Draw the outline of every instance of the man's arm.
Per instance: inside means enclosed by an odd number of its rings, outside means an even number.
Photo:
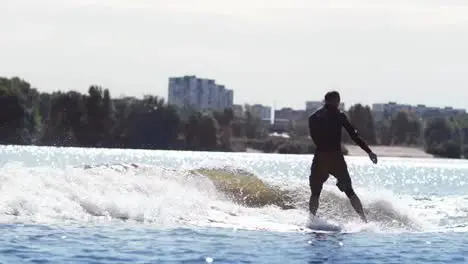
[[[317,129],[315,127],[317,122],[316,117],[317,116],[311,115],[308,119],[309,132],[310,136],[314,142],[314,144],[317,144],[317,139],[318,141],[317,134]]]
[[[345,114],[343,113],[340,114],[342,124],[346,130],[347,132],[356,144],[362,148],[367,154],[372,153],[371,149],[370,149],[360,136],[357,131],[354,127],[349,121]]]

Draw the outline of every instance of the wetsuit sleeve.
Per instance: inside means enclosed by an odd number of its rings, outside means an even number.
[[[311,137],[315,144],[317,144],[317,134],[316,123],[317,121],[315,116],[313,115],[311,115],[308,120],[309,130],[310,137]]]
[[[362,139],[355,128],[354,127],[349,121],[345,114],[343,113],[340,114],[342,124],[354,142],[359,146],[367,153],[371,153],[372,151]]]

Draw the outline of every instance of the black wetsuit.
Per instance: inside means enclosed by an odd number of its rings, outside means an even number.
[[[366,152],[370,154],[371,150],[361,138],[356,130],[349,121],[345,114],[337,109],[332,109],[324,106],[309,116],[309,129],[310,135],[316,146],[316,150],[311,167],[311,172],[309,180],[311,191],[313,196],[319,196],[321,192],[324,183],[331,173],[337,180],[337,185],[339,189],[347,194],[347,196],[351,196],[355,194],[352,187],[351,180],[344,157],[341,150],[341,143],[342,127],[344,127],[352,139]]]

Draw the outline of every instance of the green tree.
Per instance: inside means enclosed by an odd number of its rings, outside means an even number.
[[[245,128],[245,133],[246,137],[251,139],[258,138],[263,138],[267,136],[267,132],[266,128],[262,125],[261,119],[253,115],[252,115],[250,111],[246,111],[245,116],[245,124],[244,122]]]
[[[34,134],[38,131],[40,119],[38,112],[38,106],[39,94],[36,89],[32,88],[29,83],[19,78],[15,77],[10,79],[6,78],[0,78],[0,108],[1,112],[0,117],[0,133],[1,137],[0,141],[4,144],[31,144],[34,140]]]
[[[349,119],[361,136],[368,144],[373,145],[377,143],[376,136],[375,126],[374,121],[371,110],[368,106],[364,106],[360,104],[356,104],[351,107],[348,112]],[[345,136],[346,141],[350,142],[349,136]]]
[[[455,138],[456,132],[456,128],[447,118],[441,117],[436,117],[429,120],[425,129],[424,133],[426,145],[426,152],[435,155],[443,157],[456,158],[460,158],[461,154],[461,148],[459,139]]]
[[[225,108],[222,112],[214,111],[213,115],[219,125],[221,142],[221,148],[226,151],[228,151],[232,150],[232,136],[233,132],[232,129],[232,125],[234,118],[234,113],[232,109],[233,108]]]
[[[200,148],[199,129],[199,128],[201,121],[201,113],[197,112],[193,113],[189,117],[188,121],[185,126],[185,137],[187,148],[191,150],[196,150]]]
[[[396,116],[395,117],[391,119],[390,125],[390,129],[392,137],[392,144],[395,145],[406,145],[409,140],[409,135],[410,121],[409,121],[407,113],[402,111],[403,112],[398,112]]]
[[[124,128],[118,127],[115,129],[121,133],[120,137],[127,147],[135,148],[154,149],[171,149],[174,145],[178,137],[180,129],[180,119],[178,113],[173,107],[166,104],[162,98],[147,95],[141,100],[128,100],[125,109],[125,113],[122,119],[118,124]],[[119,103],[119,109],[123,108],[122,103]]]
[[[41,142],[43,145],[66,146],[82,146],[76,134],[82,129],[81,122],[84,109],[82,103],[82,95],[76,92],[71,91],[66,93],[55,93],[51,101],[50,109],[44,129],[41,138]]]
[[[380,121],[376,123],[376,133],[378,136],[378,140],[379,144],[388,146],[392,144],[392,138],[390,121],[385,119],[384,120],[380,120]]]
[[[198,134],[200,141],[201,150],[210,151],[208,150],[213,150],[217,149],[218,144],[218,140],[217,136],[218,134],[219,126],[216,120],[210,115],[202,115],[200,122],[200,124]]]
[[[193,150],[204,150],[204,151],[216,149],[218,145],[218,141],[217,136],[219,127],[217,120],[210,115],[202,114],[199,112],[194,112],[189,118],[185,131],[185,137],[188,149]]]

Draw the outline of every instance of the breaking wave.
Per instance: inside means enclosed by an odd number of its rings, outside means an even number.
[[[239,229],[257,229],[281,231],[302,231],[308,218],[309,190],[307,184],[296,187],[277,185],[261,180],[257,175],[244,169],[225,167],[206,166],[189,169],[173,169],[133,164],[108,164],[75,168],[24,167],[20,164],[8,164],[0,169],[0,222],[49,223],[67,223],[90,224],[114,222],[130,222],[160,227],[183,226],[212,226]],[[459,213],[468,208],[459,202],[466,199],[463,197],[447,198],[442,202],[453,206],[452,210],[434,211],[441,201],[428,198],[398,197],[389,193],[386,198],[363,190],[358,190],[371,224],[363,225],[344,194],[338,192],[334,186],[325,186],[321,197],[319,212],[320,217],[343,224],[346,231],[361,230],[369,230],[377,232],[422,232],[450,228],[463,228],[466,224],[466,213]]]

